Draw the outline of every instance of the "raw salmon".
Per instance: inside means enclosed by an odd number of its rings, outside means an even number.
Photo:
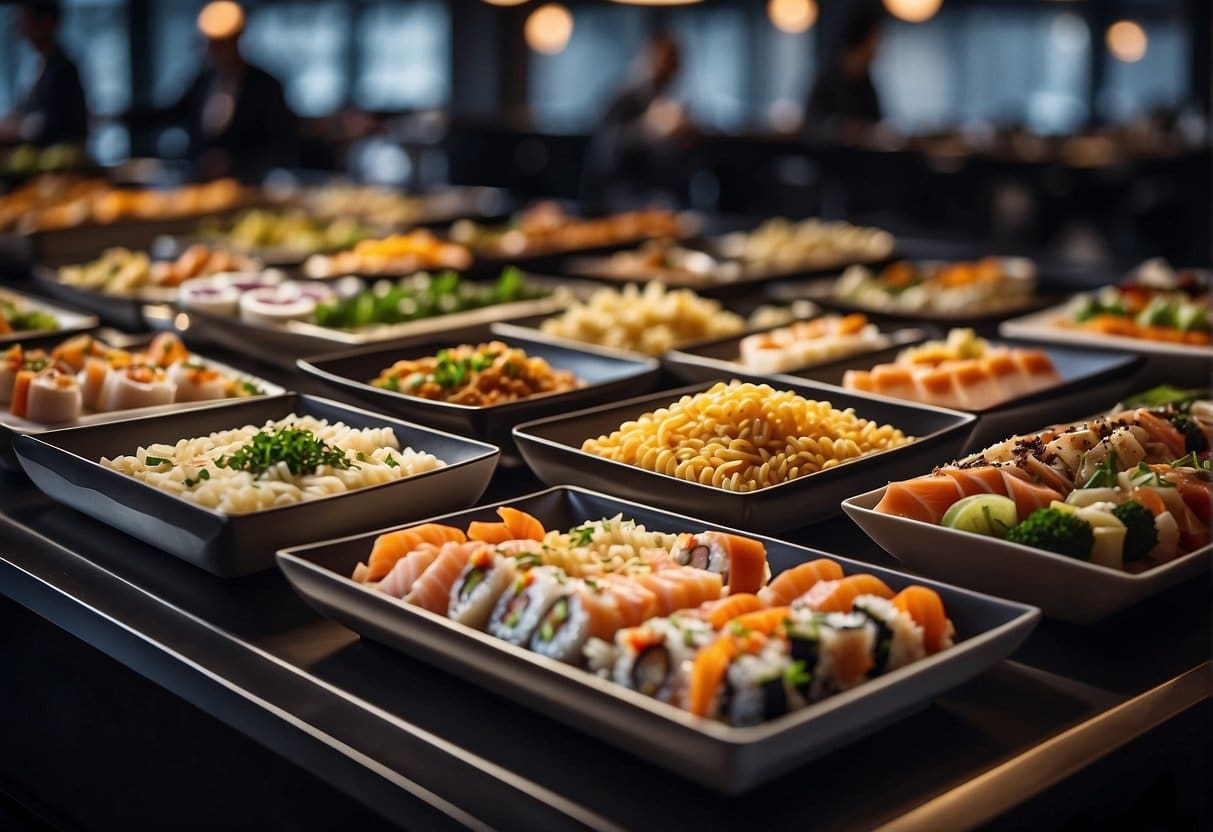
[[[783,572],[768,585],[758,592],[757,596],[765,605],[772,606],[786,605],[809,590],[818,582],[824,580],[837,580],[843,577],[842,567],[829,559],[821,558],[800,564]]]
[[[893,593],[883,581],[869,574],[861,573],[836,580],[822,581],[818,582],[806,593],[795,602],[817,612],[850,612],[855,599],[861,595],[876,595],[882,598],[893,598]]]
[[[456,528],[438,524],[428,523],[422,525],[385,533],[376,539],[368,559],[365,580],[374,581],[382,579],[400,558],[417,548],[421,543],[429,543],[440,546],[448,542],[464,543],[466,539],[464,532]]]

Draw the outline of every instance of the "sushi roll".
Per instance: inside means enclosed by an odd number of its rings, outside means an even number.
[[[191,355],[181,339],[174,333],[164,332],[155,336],[147,348],[146,353],[138,357],[136,363],[146,363],[162,368],[167,368],[174,364],[190,360]]]
[[[746,592],[755,593],[766,584],[770,577],[765,548],[761,542],[736,535],[710,531],[697,534],[680,534],[671,550],[671,555],[678,564],[706,570],[720,574],[730,593]]]
[[[490,617],[488,629],[490,634],[518,646],[526,645],[551,605],[567,591],[569,580],[563,571],[557,567],[541,566],[516,575],[515,579],[498,600]]]
[[[304,294],[291,284],[284,284],[280,286],[254,289],[241,294],[239,304],[240,318],[246,322],[261,325],[280,325],[293,320],[304,320],[310,317],[315,310],[317,303],[316,298]]]
[[[221,277],[184,282],[178,289],[178,300],[185,309],[226,316],[233,316],[238,312],[241,291]]]
[[[510,586],[516,575],[515,559],[494,554],[490,549],[485,548],[477,551],[471,556],[463,571],[451,587],[448,617],[457,622],[478,629],[484,629],[488,623],[497,601]]]
[[[95,356],[88,356],[85,360],[84,367],[80,374],[83,404],[90,409],[96,410],[99,406],[103,389],[108,376],[113,369],[110,363],[106,359]]]
[[[890,600],[874,595],[865,595],[857,598],[852,606],[854,610],[866,614],[877,628],[877,637],[873,657],[874,664],[870,675],[877,675],[901,667],[925,657],[923,630],[910,615],[894,606]]]
[[[614,638],[618,630],[640,624],[651,617],[657,598],[651,591],[631,580],[618,576],[605,576],[601,578],[571,581],[565,593],[557,598],[542,617],[529,643],[530,650],[567,663],[579,663],[587,640],[592,636],[606,640]]]
[[[652,619],[639,627],[625,629],[616,633],[610,676],[616,683],[664,702],[677,703],[684,698],[692,662],[697,651],[717,637],[715,631],[707,621],[685,616],[668,617]],[[593,661],[587,644],[587,656],[593,668]]]
[[[530,650],[545,656],[567,663],[577,663],[582,655],[582,651],[590,635],[590,614],[585,599],[587,592],[585,587],[574,582],[552,603],[541,617],[529,643]]]
[[[176,390],[175,384],[169,379],[166,372],[162,368],[143,366],[135,366],[122,370],[112,370],[107,374],[99,399],[99,409],[106,412],[170,404],[174,401]]]
[[[168,377],[176,386],[175,402],[194,402],[226,398],[229,380],[226,376],[198,361],[185,361],[173,365],[168,371]]]
[[[24,360],[24,351],[20,345],[15,345],[0,356],[0,404],[6,404],[11,401],[17,373],[22,367]]]
[[[80,385],[75,375],[51,367],[38,373],[29,383],[26,416],[29,420],[43,424],[54,424],[72,421],[79,418],[82,412],[82,394]]]
[[[793,661],[800,662],[790,675],[795,679],[797,691],[809,701],[816,701],[836,692],[844,691],[862,682],[873,671],[880,632],[875,622],[864,612],[834,613],[812,613],[801,609],[794,612],[792,620],[784,626],[790,655]]]
[[[739,726],[755,725],[786,714],[800,704],[792,691],[792,660],[783,641],[771,638],[756,652],[741,653],[728,667],[720,695],[719,716],[732,725]]]

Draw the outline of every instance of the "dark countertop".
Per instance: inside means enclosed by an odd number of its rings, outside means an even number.
[[[1195,708],[1211,696],[1209,584],[1193,580],[1095,626],[1081,628],[1045,620],[1016,656],[906,719],[738,798],[717,795],[440,670],[361,639],[305,606],[276,570],[229,582],[216,578],[43,497],[20,475],[0,474],[0,593],[275,753],[371,813],[408,827],[461,826],[507,828],[790,828],[811,819],[814,828],[949,828],[981,825],[1033,802],[1052,787]],[[897,564],[847,519],[840,517],[784,536],[797,542],[890,567]],[[484,501],[504,499],[542,488],[528,471],[499,470]],[[249,368],[269,378],[314,393],[315,385],[261,366]],[[202,349],[217,359],[239,364],[231,355]]]

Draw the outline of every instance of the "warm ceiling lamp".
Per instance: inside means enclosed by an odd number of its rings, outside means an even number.
[[[919,23],[930,19],[937,13],[942,5],[943,0],[883,0],[885,6],[892,15],[908,22]]]
[[[206,5],[201,11],[197,19],[197,25],[202,34],[207,38],[213,40],[222,40],[240,34],[243,29],[245,19],[243,10],[238,3],[225,0],[217,0]]]
[[[513,6],[520,5],[528,1],[526,0],[484,0],[487,4],[498,6]]]
[[[547,3],[535,9],[527,18],[524,29],[525,40],[529,47],[535,51],[545,54],[554,55],[564,50],[570,40],[574,26],[573,14],[564,6],[558,3]]]
[[[1148,38],[1142,26],[1133,20],[1122,20],[1112,24],[1106,32],[1106,41],[1107,47],[1112,56],[1121,61],[1128,63],[1140,61],[1146,54],[1148,47]]]
[[[780,31],[791,34],[800,34],[812,27],[818,17],[818,10],[815,0],[769,0],[767,11],[772,24]]]

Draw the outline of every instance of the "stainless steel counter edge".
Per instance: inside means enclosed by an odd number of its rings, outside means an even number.
[[[421,828],[504,828],[521,824],[530,829],[619,829],[616,825],[529,781],[345,692],[161,600],[19,524],[0,517],[0,591],[23,606],[321,778],[389,820],[405,818]],[[465,794],[474,783],[478,814],[472,814],[441,795]],[[223,664],[226,676],[213,671],[212,664]]]
[[[879,832],[907,832],[932,829],[968,830],[981,825],[1040,793],[1213,695],[1213,662],[1206,662],[1158,686],[1086,720],[1025,752],[912,810],[879,828]]]

